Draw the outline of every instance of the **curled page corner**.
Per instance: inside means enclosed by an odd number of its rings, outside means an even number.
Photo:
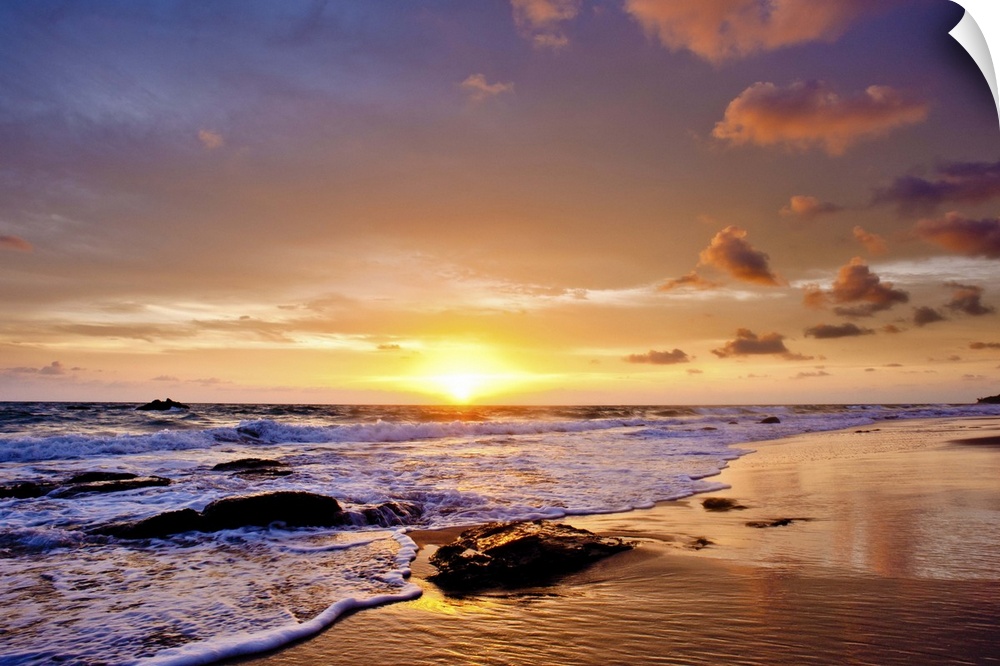
[[[998,120],[1000,120],[1000,96],[998,92],[996,58],[1000,53],[1000,2],[996,0],[952,0],[966,10],[961,20],[949,33],[973,58],[989,84],[998,113]]]

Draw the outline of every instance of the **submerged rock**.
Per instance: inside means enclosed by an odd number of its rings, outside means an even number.
[[[135,410],[146,411],[167,411],[171,409],[189,409],[190,406],[174,401],[168,397],[166,400],[162,401],[158,399],[155,399],[151,402],[136,407]]]
[[[334,497],[300,491],[277,491],[243,496],[228,497],[209,503],[201,513],[191,509],[164,512],[142,520],[110,524],[93,529],[91,533],[129,539],[160,538],[191,531],[209,532],[246,527],[266,527],[277,522],[289,527],[390,526],[407,524],[421,515],[420,507],[406,502],[391,502],[355,510],[345,510]]]
[[[233,476],[244,478],[262,478],[287,476],[293,473],[288,464],[281,461],[257,458],[244,458],[217,464],[212,467],[212,471],[231,471]]]
[[[462,532],[457,540],[440,547],[429,560],[439,571],[429,578],[442,587],[453,590],[464,590],[497,586],[515,586],[541,582],[556,576],[578,570],[597,560],[634,547],[635,543],[615,537],[606,537],[566,525],[542,521],[515,523],[488,523]]]
[[[99,473],[82,474],[70,480],[69,484],[56,489],[52,494],[56,497],[67,498],[89,493],[105,493],[118,492],[148,487],[168,486],[173,482],[169,478],[155,476],[141,477],[131,474],[106,473],[112,477],[118,476],[124,478],[111,478],[101,479]],[[75,482],[74,480],[82,477],[87,478],[92,475],[96,476],[95,480],[82,482]]]
[[[0,484],[0,499],[12,498],[17,499],[25,499],[41,497],[49,493],[57,487],[56,483],[29,481],[18,481]]]

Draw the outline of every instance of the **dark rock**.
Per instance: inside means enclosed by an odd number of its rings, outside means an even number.
[[[66,482],[69,484],[76,484],[133,479],[137,478],[137,474],[121,472],[91,471],[81,473],[73,476]]]
[[[702,502],[703,507],[707,510],[712,511],[718,511],[741,510],[749,508],[738,503],[734,500],[730,498],[722,498],[712,497],[710,498],[705,498]]]
[[[56,488],[58,484],[43,482],[27,481],[9,482],[0,485],[0,499],[8,498],[23,499],[42,497]]]
[[[200,513],[192,509],[165,512],[146,519],[130,523],[117,523],[108,525],[92,530],[92,533],[129,539],[163,538],[170,535],[193,531],[205,531],[205,524]]]
[[[602,537],[588,531],[561,524],[539,521],[515,523],[490,523],[463,531],[457,540],[438,549],[429,560],[439,571],[429,578],[445,589],[462,590],[498,586],[515,586],[543,582],[556,576],[578,570],[597,560],[634,547],[635,543],[614,537]]]
[[[69,498],[88,493],[105,493],[118,492],[148,487],[167,486],[173,482],[169,479],[157,476],[141,477],[126,474],[126,478],[102,480],[80,483],[73,483],[57,488],[53,493],[54,497]]]
[[[212,467],[212,471],[245,471],[269,468],[276,468],[289,467],[286,463],[280,461],[257,458],[244,458],[217,464]]]
[[[769,521],[751,521],[746,523],[746,527],[761,528],[766,528],[786,526],[792,524],[793,522],[808,521],[812,519],[806,518],[798,517],[800,518],[782,518]]]
[[[715,543],[705,537],[698,537],[689,542],[688,547],[694,550],[700,550]]]
[[[189,409],[189,406],[179,403],[168,398],[164,401],[155,398],[153,401],[137,407],[134,409],[145,411],[167,411],[171,409]]]
[[[346,524],[340,503],[334,497],[299,491],[277,491],[245,496],[230,497],[212,502],[205,507],[202,514],[210,531],[251,526],[266,526],[277,521],[292,527],[303,527],[307,526],[328,527]]]
[[[763,419],[758,423],[765,424],[774,424],[781,423],[780,419],[774,416],[770,416]]]
[[[997,395],[984,397],[978,399],[976,403],[985,404],[1000,404],[1000,394]]]
[[[211,503],[200,513],[191,509],[165,512],[140,521],[115,523],[96,528],[90,533],[129,539],[159,538],[190,531],[210,532],[252,526],[265,527],[273,523],[282,523],[288,527],[384,526],[407,525],[422,514],[419,506],[405,502],[388,502],[380,505],[353,510],[343,510],[336,498],[306,492],[294,491],[278,491],[253,495],[225,498]]]

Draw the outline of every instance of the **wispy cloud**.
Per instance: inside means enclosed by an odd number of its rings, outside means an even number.
[[[511,0],[515,23],[522,35],[530,39],[535,46],[540,48],[561,49],[569,44],[569,39],[562,29],[562,24],[576,17],[579,12],[581,0]]]
[[[883,255],[888,251],[888,247],[884,238],[877,234],[870,232],[859,226],[855,226],[852,231],[854,238],[865,247],[868,252],[873,255]]]
[[[789,149],[803,151],[818,147],[831,155],[841,155],[856,142],[881,136],[901,126],[922,122],[927,116],[928,104],[887,86],[879,85],[869,86],[864,92],[844,98],[823,81],[795,82],[786,88],[781,88],[772,83],[758,82],[746,89],[728,105],[723,120],[716,124],[712,133],[714,137],[738,145],[782,146]]]
[[[220,148],[225,144],[224,137],[220,134],[211,130],[201,129],[198,133],[198,139],[206,149],[212,150]]]
[[[843,210],[842,206],[829,202],[824,202],[815,196],[807,195],[793,195],[790,199],[788,204],[779,210],[780,215],[788,217],[795,217],[803,219],[811,219],[821,215],[834,213]]]
[[[469,76],[465,80],[461,82],[460,87],[468,93],[470,99],[476,102],[481,102],[487,99],[506,93],[511,93],[515,90],[513,82],[501,83],[488,83],[485,75],[478,73]]]
[[[826,324],[820,324],[806,329],[804,334],[818,339],[833,339],[847,337],[854,337],[873,334],[876,332],[873,329],[863,328],[851,323],[838,324],[840,325]]]
[[[22,252],[30,252],[34,249],[32,244],[26,240],[20,237],[12,235],[0,235],[0,250],[6,250]]]

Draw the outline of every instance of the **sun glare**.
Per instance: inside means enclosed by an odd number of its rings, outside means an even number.
[[[455,404],[468,404],[496,396],[515,393],[531,382],[531,376],[515,369],[492,349],[476,346],[435,350],[428,353],[425,361],[415,368],[412,375],[402,380],[406,388],[420,393],[433,395]]]

